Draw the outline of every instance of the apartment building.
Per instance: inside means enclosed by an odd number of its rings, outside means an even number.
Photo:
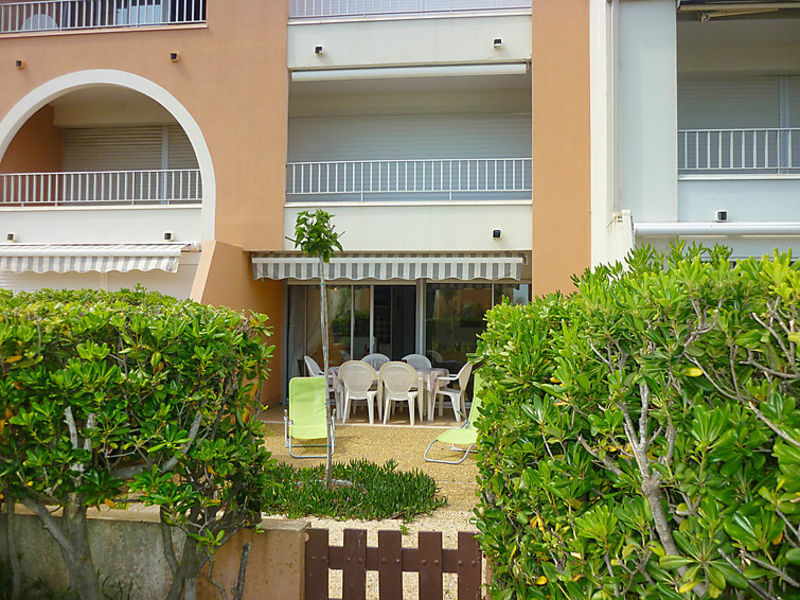
[[[290,239],[298,211],[323,208],[333,214],[346,252],[329,266],[333,362],[380,351],[394,358],[418,351],[455,370],[473,349],[484,311],[505,296],[515,302],[568,285],[570,275],[590,265],[589,1],[583,0],[0,0],[0,286],[17,290],[86,287],[114,289],[136,285],[206,302],[265,312],[272,316],[278,355],[268,399],[278,397],[286,379],[299,372],[298,358],[319,352],[317,270],[295,251]]]
[[[595,262],[616,258],[634,243],[665,247],[676,237],[708,244],[722,243],[732,247],[734,259],[792,248],[800,236],[800,29],[800,2],[711,0],[619,0],[592,6],[592,111],[606,118],[592,120],[592,257]]]

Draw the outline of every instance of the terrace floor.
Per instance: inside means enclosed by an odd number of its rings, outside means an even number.
[[[441,417],[437,415],[434,421],[415,421],[413,428],[409,424],[407,412],[403,409],[396,411],[387,425],[377,424],[369,425],[365,409],[361,407],[353,414],[346,424],[336,423],[336,444],[334,461],[345,462],[355,458],[363,458],[380,464],[394,458],[402,470],[419,469],[434,478],[449,502],[448,509],[458,511],[471,511],[477,500],[477,471],[475,455],[471,454],[461,465],[430,463],[423,460],[423,455],[428,444],[446,429],[459,426],[446,410]],[[299,466],[310,466],[323,463],[324,459],[293,459],[284,444],[283,407],[271,407],[262,417],[271,435],[267,436],[265,445],[276,459]],[[458,454],[450,451],[444,444],[438,444],[433,457],[451,460],[457,458]],[[321,449],[310,449],[309,454],[319,454]]]

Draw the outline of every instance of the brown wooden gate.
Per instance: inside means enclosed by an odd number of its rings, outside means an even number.
[[[481,598],[482,555],[474,533],[458,532],[458,549],[442,549],[442,532],[418,532],[418,548],[403,548],[400,531],[378,531],[378,548],[367,547],[367,530],[348,529],[344,531],[343,546],[330,546],[328,529],[310,529],[305,550],[305,600],[330,600],[328,594],[329,569],[343,570],[342,600],[366,600],[366,571],[377,571],[379,575],[379,588],[380,600],[403,600],[403,572],[419,572],[419,600],[443,600],[443,573],[458,573],[458,600],[477,600]]]

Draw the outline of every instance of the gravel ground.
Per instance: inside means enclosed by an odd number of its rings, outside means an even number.
[[[330,532],[330,544],[342,545],[344,529],[367,529],[367,546],[376,546],[378,530],[403,530],[403,547],[416,547],[418,531],[442,531],[443,548],[456,548],[458,531],[477,531],[472,521],[477,489],[476,479],[477,471],[474,455],[470,455],[460,466],[424,462],[422,456],[429,442],[446,429],[460,425],[445,416],[411,427],[404,412],[396,414],[389,425],[369,425],[361,410],[345,426],[337,423],[335,460],[343,462],[353,458],[365,458],[378,463],[394,458],[401,470],[418,469],[427,473],[435,479],[442,494],[448,498],[448,506],[436,511],[431,515],[417,518],[404,526],[400,520],[364,521],[339,521],[329,518],[310,517],[305,519],[313,528],[327,528]],[[270,434],[264,443],[276,459],[299,466],[310,466],[323,463],[325,459],[295,459],[289,456],[283,440],[283,410],[278,407],[268,411],[263,417]],[[404,576],[404,598],[418,598],[418,574],[407,572]],[[457,582],[455,574],[444,574],[444,599],[453,600],[457,598]],[[329,582],[330,597],[341,598],[341,571],[331,571]],[[367,598],[378,598],[377,572],[367,572]],[[440,447],[433,457],[452,459],[454,454],[446,447]]]

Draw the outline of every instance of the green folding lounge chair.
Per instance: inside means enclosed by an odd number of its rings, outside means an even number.
[[[289,410],[284,412],[285,432],[285,444],[289,449],[290,455],[295,458],[325,458],[327,454],[319,455],[297,455],[293,453],[293,448],[327,447],[327,444],[295,444],[292,440],[315,440],[327,438],[325,401],[326,403],[326,382],[324,377],[295,377],[289,381]],[[331,440],[332,452],[335,451],[335,410],[331,418]]]
[[[474,426],[475,421],[480,417],[481,403],[482,381],[478,372],[474,376],[473,393],[473,399],[468,418],[462,427],[447,430],[429,444],[424,455],[424,461],[431,462],[453,464],[460,464],[466,459],[476,442],[478,433]],[[436,442],[449,444],[453,452],[463,452],[463,456],[459,459],[453,461],[429,458],[428,454]]]

